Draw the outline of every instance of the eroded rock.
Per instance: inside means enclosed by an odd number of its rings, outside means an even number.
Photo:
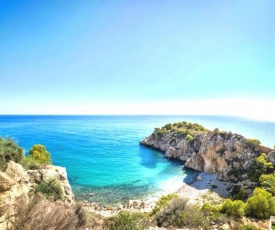
[[[46,169],[32,170],[25,171],[21,165],[11,161],[7,164],[7,167],[5,171],[0,173],[0,230],[10,228],[10,222],[15,211],[14,209],[15,205],[21,205],[17,203],[18,201],[28,203],[29,194],[39,183],[47,181],[54,178],[60,186],[63,191],[64,195],[64,202],[70,204],[74,204],[74,196],[67,178],[66,168],[54,166],[48,166]]]
[[[164,151],[166,157],[183,161],[185,167],[208,173],[217,173],[219,178],[228,181],[236,181],[235,175],[228,175],[229,170],[233,169],[239,171],[240,176],[244,175],[246,170],[250,167],[255,158],[259,156],[264,151],[269,154],[267,156],[268,160],[275,164],[275,151],[271,151],[271,149],[263,146],[257,146],[249,144],[246,140],[246,138],[238,134],[234,134],[230,132],[221,132],[217,131],[193,131],[192,136],[193,140],[189,140],[184,136],[177,135],[177,131],[162,132],[160,136],[154,133],[140,142],[143,145]]]

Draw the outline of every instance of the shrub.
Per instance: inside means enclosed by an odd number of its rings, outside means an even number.
[[[222,213],[224,213],[230,216],[236,217],[240,217],[244,215],[245,213],[245,205],[243,201],[239,200],[232,201],[231,199],[226,199],[222,205],[220,211]]]
[[[165,133],[173,132],[177,133],[177,137],[185,138],[189,133],[191,136],[196,132],[209,132],[209,130],[208,130],[202,126],[196,123],[182,122],[177,122],[177,123],[170,124],[172,123],[167,124],[161,128],[155,128],[153,136],[154,138],[158,137],[161,138],[163,137]]]
[[[107,218],[104,222],[104,226],[106,229],[113,230],[138,230],[147,229],[149,225],[149,216],[143,213],[137,212],[133,212],[133,213],[126,211],[121,211],[118,215]]]
[[[235,195],[234,196],[235,201],[236,200],[240,200],[245,201],[247,199],[248,195],[245,189],[241,188],[243,189],[239,189],[241,190]]]
[[[261,175],[265,173],[270,173],[274,171],[274,167],[272,163],[266,161],[266,154],[264,153],[262,153],[259,157],[255,158],[253,162],[250,167],[249,172],[248,172],[250,176],[252,181],[257,182],[258,182]]]
[[[29,157],[28,157],[30,161],[40,164],[44,164],[48,165],[52,164],[51,158],[50,154],[43,145],[37,144],[30,149],[29,153]]]
[[[218,206],[213,206],[207,203],[203,205],[201,209],[207,216],[210,221],[216,221],[220,216],[220,207]]]
[[[188,142],[190,142],[194,140],[194,137],[192,135],[188,134],[187,134],[185,138]]]
[[[221,131],[217,128],[216,128],[212,131],[216,134],[219,134],[220,132]]]
[[[178,130],[176,134],[178,138],[184,138],[189,134],[191,133],[187,130],[179,130],[179,132]]]
[[[239,185],[234,185],[231,191],[230,192],[231,197],[235,198],[233,199],[236,200],[244,200],[242,201],[246,200],[247,196],[248,196],[246,190],[244,189]]]
[[[270,216],[275,214],[275,202],[273,196],[272,198],[272,194],[266,191],[261,188],[255,188],[253,192],[253,196],[250,197],[247,201],[246,207],[246,211],[247,215],[249,215],[253,217],[260,218],[260,219],[269,217]]]
[[[176,219],[178,218],[178,214],[182,211],[184,211],[187,201],[187,199],[178,198],[174,198],[168,205],[166,202],[165,206],[161,210],[156,213],[155,219],[159,227],[165,227],[174,226],[175,224]]]
[[[227,172],[228,177],[229,176],[231,176],[238,177],[240,175],[240,171],[238,169],[232,168]]]
[[[170,122],[168,125],[167,123],[164,127],[168,130],[171,130],[173,126]]]
[[[56,181],[55,179],[52,179],[47,182],[42,182],[37,186],[35,188],[34,192],[37,193],[39,192],[43,194],[48,198],[53,197],[54,201],[59,200],[57,199],[62,199],[63,195],[63,192],[60,186]]]
[[[259,179],[260,182],[262,186],[265,190],[271,192],[274,196],[275,194],[275,178],[274,174],[270,174],[266,175],[263,174]]]
[[[24,157],[24,150],[20,147],[17,144],[15,140],[8,138],[1,138],[0,136],[0,165],[1,169],[3,169],[7,163],[11,160],[17,163],[21,163]]]
[[[166,206],[169,202],[175,198],[176,198],[180,197],[176,194],[167,194],[169,195],[161,196],[159,199],[156,203],[156,205],[153,209],[151,213],[151,215],[157,214],[155,213],[159,211],[162,209],[162,208]]]
[[[28,169],[32,170],[41,169],[41,165],[29,159],[29,157],[24,157],[22,161],[21,160],[21,164],[25,170],[30,170]]]
[[[247,143],[253,146],[259,146],[261,143],[259,140],[250,138],[247,138],[246,141]]]
[[[161,227],[174,227],[181,228],[186,227],[194,229],[209,229],[209,225],[208,222],[201,211],[196,209],[193,207],[186,206],[187,199],[177,198],[175,198],[160,211],[156,213],[155,220],[158,226]]]
[[[15,230],[36,229],[56,229],[65,230],[69,229],[71,230],[86,229],[86,227],[94,227],[91,229],[102,229],[96,227],[100,224],[91,219],[86,213],[83,207],[79,204],[73,205],[68,205],[62,202],[53,202],[38,194],[28,200],[24,197],[20,197],[11,208],[7,209],[11,211],[9,219],[11,219],[12,227],[7,229]]]
[[[178,128],[175,126],[173,126],[171,130],[171,132],[173,132],[177,131]]]
[[[155,128],[154,131],[156,133],[160,131],[160,128]]]

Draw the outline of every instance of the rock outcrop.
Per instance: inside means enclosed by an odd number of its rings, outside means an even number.
[[[69,203],[69,204],[74,202],[74,196],[72,192],[71,187],[67,178],[67,175],[66,170],[64,167],[54,166],[48,166],[46,169],[30,170],[27,171],[28,176],[32,186],[35,186],[42,182],[46,182],[50,180],[51,179],[56,179],[56,180],[59,184],[64,194],[63,199],[65,203]]]
[[[209,173],[216,173],[219,179],[226,181],[239,181],[248,179],[245,172],[250,166],[255,158],[259,156],[262,152],[269,153],[271,149],[260,145],[257,140],[247,139],[241,135],[228,132],[222,132],[217,129],[210,131],[199,125],[183,122],[184,123],[169,124],[159,129],[157,128],[154,133],[140,142],[140,144],[163,151],[166,157],[183,161],[185,166],[192,169]],[[267,156],[275,162],[275,154],[273,152]],[[241,178],[237,178],[232,171],[238,171]]]
[[[49,180],[55,178],[57,182],[60,186],[63,191],[64,196],[63,197],[64,202],[70,204],[74,204],[74,196],[67,178],[66,169],[62,167],[53,166],[49,166],[43,169],[25,171],[21,165],[11,161],[7,165],[6,171],[2,172],[0,170],[0,229],[5,229],[9,228],[9,224],[11,220],[11,217],[14,213],[13,207],[19,200],[24,203],[28,203],[29,195],[39,183],[48,181]]]

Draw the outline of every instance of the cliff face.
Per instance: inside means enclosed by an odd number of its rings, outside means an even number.
[[[10,161],[7,165],[5,172],[0,172],[0,229],[6,229],[9,227],[9,223],[13,220],[10,217],[14,214],[13,205],[17,202],[19,198],[26,203],[28,203],[29,197],[28,195],[39,183],[48,181],[49,180],[55,178],[58,183],[63,191],[64,196],[63,199],[65,203],[72,204],[74,203],[74,197],[70,186],[67,178],[66,169],[61,167],[53,166],[48,166],[46,169],[32,170],[25,171],[21,165]]]
[[[163,151],[166,157],[180,160],[185,162],[185,167],[209,173],[217,173],[219,178],[226,181],[240,180],[240,178],[236,178],[236,175],[232,175],[232,170],[238,170],[241,174],[241,179],[244,180],[248,179],[246,173],[245,173],[252,163],[255,157],[258,157],[262,152],[269,153],[271,149],[254,142],[240,135],[229,132],[220,132],[219,130],[209,131],[198,125],[201,128],[195,128],[198,130],[192,130],[192,127],[187,130],[185,126],[178,128],[171,128],[167,130],[166,128],[158,129],[151,135],[140,142],[143,145]],[[190,128],[190,123],[188,123]]]

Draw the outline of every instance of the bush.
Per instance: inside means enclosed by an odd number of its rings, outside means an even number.
[[[220,211],[222,213],[224,213],[230,216],[236,217],[240,217],[244,215],[245,213],[245,205],[243,201],[239,200],[232,201],[231,199],[226,199],[222,205]]]
[[[147,229],[149,225],[149,216],[143,213],[137,212],[133,212],[133,213],[126,211],[121,211],[118,215],[107,218],[104,222],[104,226],[106,229],[113,230],[138,230]]]
[[[63,195],[63,192],[60,186],[56,181],[55,179],[52,179],[47,182],[42,182],[37,186],[35,188],[34,192],[37,193],[39,192],[43,194],[48,198],[53,197],[54,201],[61,199],[62,199]]]
[[[275,194],[275,178],[274,174],[270,174],[266,175],[262,174],[259,180],[262,186],[266,191],[271,192],[274,196]]]
[[[264,153],[262,153],[259,157],[255,158],[253,162],[250,167],[249,172],[249,176],[250,176],[252,181],[257,182],[258,182],[261,175],[265,173],[269,173],[274,172],[274,167],[272,163],[266,161],[266,154]]]
[[[153,209],[151,213],[151,215],[157,214],[155,213],[159,211],[162,209],[162,208],[166,206],[169,202],[175,198],[176,198],[180,197],[176,194],[167,194],[169,195],[161,196],[159,199],[156,203],[156,205]]]
[[[234,196],[235,201],[236,200],[240,200],[245,201],[247,199],[248,195],[245,189],[241,188],[243,189],[239,189],[241,190],[235,195]]]
[[[236,177],[240,176],[241,172],[237,169],[235,168],[231,168],[227,173],[228,176],[232,176]]]
[[[247,138],[246,141],[247,143],[253,146],[259,146],[261,143],[259,140],[250,138]]]
[[[175,198],[160,211],[156,213],[155,220],[158,226],[161,227],[173,227],[182,228],[186,227],[194,229],[210,229],[209,226],[207,219],[206,219],[201,211],[196,209],[193,207],[186,206],[187,199],[177,198]]]
[[[188,134],[187,134],[185,138],[188,142],[190,142],[194,140],[194,137],[192,135]]]
[[[8,138],[1,138],[0,136],[0,166],[2,170],[10,160],[20,164],[24,157],[24,150],[20,147],[17,144],[15,140]]]
[[[216,134],[219,134],[220,132],[221,131],[217,128],[216,128],[212,131]]]
[[[207,203],[203,205],[201,209],[207,216],[210,221],[215,221],[219,218],[220,214],[220,210],[219,206],[213,206]]]
[[[177,123],[170,124],[172,123],[167,124],[161,128],[155,128],[153,136],[153,138],[157,138],[155,137],[161,138],[167,133],[173,132],[177,133],[177,137],[181,138],[185,138],[189,133],[193,139],[192,135],[196,132],[209,132],[209,130],[200,125],[196,123],[182,122],[177,122]]]
[[[48,165],[52,164],[52,162],[50,154],[43,145],[37,144],[30,149],[29,153],[29,157],[28,157],[30,161],[39,164],[44,164]]]
[[[41,165],[31,160],[27,157],[24,157],[22,161],[21,160],[21,164],[25,170],[34,170],[41,169]]]
[[[275,202],[273,196],[272,198],[272,194],[266,191],[261,188],[255,188],[253,194],[247,201],[246,207],[246,211],[247,215],[258,218],[263,219],[263,218],[267,218],[272,215],[275,215]]]
[[[162,209],[156,213],[155,219],[159,227],[166,227],[178,225],[177,223],[176,225],[176,219],[178,219],[178,214],[183,211],[184,211],[187,201],[187,199],[178,198],[174,198],[170,203],[165,205]]]
[[[14,230],[37,229],[54,229],[65,230],[69,229],[72,230],[85,229],[88,227],[94,227],[90,229],[102,229],[96,227],[100,224],[90,219],[82,206],[78,204],[74,205],[68,205],[62,202],[53,202],[38,194],[33,197],[30,197],[30,200],[25,198],[24,196],[17,199],[17,202],[11,207],[7,209],[11,211],[9,218],[12,225],[8,229]]]
[[[171,130],[173,126],[170,122],[168,125],[167,123],[164,127],[168,130]]]

